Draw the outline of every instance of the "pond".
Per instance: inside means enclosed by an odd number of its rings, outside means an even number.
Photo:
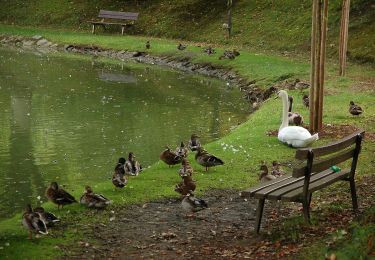
[[[22,211],[26,203],[45,199],[44,192],[51,181],[55,180],[70,187],[82,187],[88,183],[107,181],[118,158],[132,151],[144,166],[150,166],[159,159],[159,155],[166,145],[170,145],[173,149],[182,141],[187,141],[192,133],[198,133],[205,144],[226,134],[233,127],[244,121],[248,114],[248,106],[242,98],[240,92],[221,81],[156,66],[115,62],[105,62],[83,56],[52,55],[29,53],[21,51],[0,49],[0,220]]]

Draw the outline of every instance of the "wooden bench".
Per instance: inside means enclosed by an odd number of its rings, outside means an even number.
[[[100,10],[98,17],[103,19],[100,21],[89,21],[92,25],[92,32],[94,35],[96,25],[100,25],[104,27],[105,29],[105,25],[121,25],[122,30],[121,33],[123,36],[125,27],[133,25],[134,23],[138,18],[139,13],[126,12],[112,11],[104,10]],[[129,22],[124,22],[126,21],[131,21]]]
[[[300,162],[297,166],[293,167],[293,172],[271,181],[266,182],[241,192],[241,197],[253,197],[259,199],[258,203],[256,215],[255,229],[256,233],[259,233],[265,200],[278,200],[302,203],[304,218],[310,224],[310,205],[312,193],[330,185],[338,181],[348,181],[350,185],[353,209],[358,210],[357,198],[354,178],[359,154],[361,149],[361,143],[364,135],[364,131],[360,130],[345,138],[325,146],[313,148],[305,148],[297,150],[295,156]],[[350,168],[341,170],[336,165],[344,162],[352,158],[352,160]]]

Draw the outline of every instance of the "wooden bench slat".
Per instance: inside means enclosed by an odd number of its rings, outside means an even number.
[[[255,192],[259,192],[261,190],[279,183],[283,182],[284,180],[292,178],[291,174],[288,174],[274,180],[258,184],[259,185],[254,186],[243,191],[241,191],[241,196],[244,197],[251,197],[253,196]]]
[[[304,185],[304,177],[300,178],[298,178],[299,181],[287,186],[269,193],[266,196],[267,199],[274,200],[280,200],[283,195],[293,191],[296,190],[302,189]],[[323,180],[329,176],[333,174],[335,174],[332,170],[328,169],[327,170],[313,174],[310,179],[309,189],[310,191],[310,185],[315,182],[321,180]]]
[[[344,179],[349,176],[350,170],[348,170],[350,169],[339,172],[334,172],[324,178],[322,178],[311,183],[310,182],[309,188],[309,192],[311,193],[315,191],[319,190],[341,179],[341,180]],[[296,201],[303,191],[303,187],[298,188],[293,190],[281,196],[281,200],[284,201]]]
[[[98,17],[102,18],[117,19],[138,20],[139,13],[126,12],[112,11],[104,10],[100,10]]]
[[[353,148],[345,151],[341,153],[339,153],[333,156],[314,162],[312,168],[312,172],[319,172],[325,170],[333,165],[335,165],[343,162],[353,157],[355,149],[355,147]],[[295,178],[301,177],[305,175],[305,171],[307,167],[308,166],[306,166],[299,168],[294,168],[292,176]]]
[[[299,149],[296,151],[295,158],[301,160],[307,159],[307,155],[310,149],[314,152],[314,156],[323,156],[328,154],[333,153],[348,147],[354,144],[358,135],[364,135],[364,131],[362,130],[358,130],[352,134],[342,139],[327,145],[315,148],[307,148]]]
[[[99,25],[128,25],[129,23],[133,23],[131,22],[123,22],[119,23],[113,22],[107,22],[95,21],[91,21],[92,24]]]

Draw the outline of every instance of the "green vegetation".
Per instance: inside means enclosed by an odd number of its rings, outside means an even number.
[[[90,24],[86,22],[97,18],[100,9],[123,11],[140,12],[140,16],[134,27],[127,31],[131,34],[140,34],[155,37],[160,37],[207,42],[213,44],[226,44],[254,50],[283,51],[303,53],[309,50],[310,40],[311,14],[311,1],[306,0],[276,1],[267,0],[247,1],[233,1],[233,24],[232,39],[226,39],[226,31],[221,27],[226,20],[226,1],[220,0],[209,1],[195,0],[176,0],[172,1],[152,0],[126,0],[98,1],[76,0],[70,1],[48,0],[33,0],[29,1],[15,0],[11,1],[1,0],[0,21],[5,24],[50,27],[90,32]],[[349,29],[349,57],[360,62],[375,62],[375,34],[373,30],[375,26],[375,7],[372,0],[352,0]],[[341,1],[331,1],[329,11],[328,54],[336,57],[338,52],[338,41],[341,10]],[[111,27],[108,31],[118,33],[121,29]]]

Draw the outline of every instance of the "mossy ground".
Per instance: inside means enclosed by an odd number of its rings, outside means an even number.
[[[270,99],[264,103],[258,111],[251,115],[246,122],[234,129],[231,133],[217,141],[204,145],[207,150],[222,158],[225,162],[224,166],[211,169],[209,173],[205,173],[201,167],[195,163],[192,154],[189,158],[196,172],[195,176],[198,186],[197,190],[199,195],[210,189],[217,188],[241,190],[257,183],[257,174],[260,161],[264,160],[268,162],[275,160],[286,161],[293,157],[295,150],[279,143],[276,137],[266,135],[268,130],[275,130],[279,128],[281,113],[281,101]],[[348,124],[373,132],[375,128],[373,100],[375,96],[374,87],[374,71],[371,67],[349,65],[348,77],[337,77],[337,67],[333,64],[328,64],[324,113],[324,123],[337,125]],[[78,204],[66,207],[58,212],[64,224],[63,228],[51,229],[51,235],[32,241],[28,241],[26,232],[20,225],[20,214],[0,223],[0,255],[6,258],[15,259],[37,259],[42,255],[44,259],[53,258],[62,253],[54,246],[62,244],[73,244],[80,239],[82,235],[79,230],[79,226],[95,222],[99,218],[106,218],[106,213],[99,214],[87,219],[85,215],[86,210]],[[104,194],[115,202],[112,207],[148,201],[177,195],[173,190],[174,185],[179,181],[176,168],[169,168],[160,161],[146,170],[139,176],[131,179],[129,184],[124,190],[115,190],[110,182],[93,184],[94,191]],[[241,56],[233,61],[224,61],[223,65],[230,66],[249,79],[260,78],[265,78],[265,85],[272,83],[279,77],[287,74],[308,78],[309,67],[308,62],[287,58],[263,55],[257,55],[241,50]],[[50,40],[59,43],[92,44],[107,48],[120,49],[143,50],[145,37],[95,36],[85,33],[80,33],[1,26],[0,33],[5,33],[26,35],[41,34]],[[374,174],[373,167],[373,158],[375,150],[374,140],[366,140],[364,144],[358,167],[358,177]],[[155,39],[154,43],[156,47],[152,49],[151,53],[157,55],[165,54],[174,55],[182,55],[176,49],[177,42],[170,40]],[[309,111],[301,105],[302,92],[292,90],[289,94],[293,96],[296,101],[295,110],[301,112],[307,120]],[[364,108],[365,113],[359,117],[353,117],[348,112],[348,105],[350,100],[357,102]],[[221,63],[216,57],[209,57],[202,55],[201,49],[196,46],[188,51],[196,57],[194,61],[207,61]],[[56,208],[50,203],[43,205],[49,210],[56,212]],[[316,144],[319,145],[328,142],[328,139],[323,139]],[[82,195],[76,192],[75,197]]]

